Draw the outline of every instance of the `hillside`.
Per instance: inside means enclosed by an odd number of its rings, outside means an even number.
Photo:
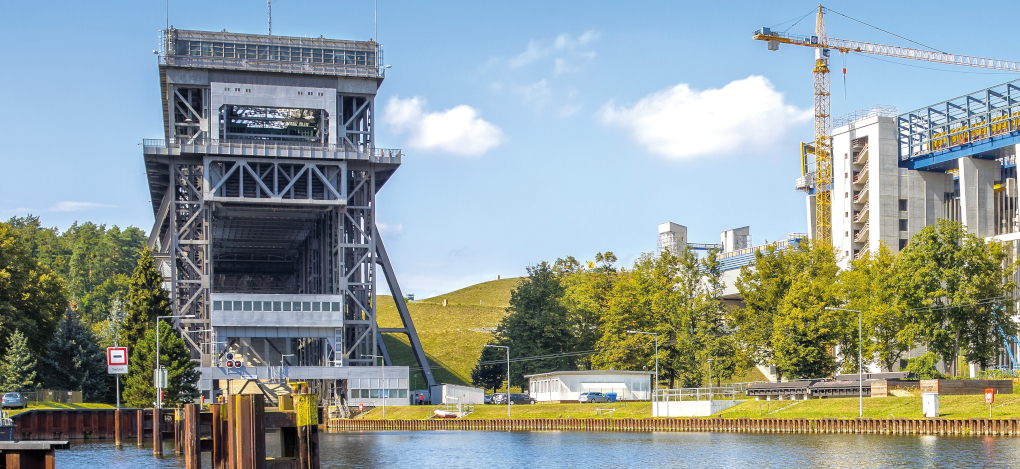
[[[521,278],[510,278],[481,283],[446,294],[409,303],[408,307],[424,349],[432,368],[437,383],[469,384],[471,371],[480,356],[483,344],[489,339],[492,330],[502,318],[509,303],[511,291]],[[384,340],[394,365],[411,366],[412,387],[422,386],[420,373],[415,385],[416,364],[407,339],[403,334],[384,334]],[[379,296],[377,303],[379,327],[402,327],[392,296]],[[441,304],[447,299],[447,307]]]

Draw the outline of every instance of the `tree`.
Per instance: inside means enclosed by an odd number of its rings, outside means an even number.
[[[36,369],[37,361],[28,346],[27,337],[18,330],[8,337],[7,350],[3,357],[3,362],[0,366],[0,391],[20,391],[36,387]]]
[[[793,283],[795,273],[798,267],[794,261],[801,248],[778,249],[774,244],[755,252],[755,262],[751,265],[742,267],[736,283],[737,288],[746,306],[734,310],[732,319],[735,327],[735,337],[744,348],[746,354],[753,363],[763,365],[775,363],[775,323],[779,314],[779,307]]]
[[[66,283],[69,297],[81,320],[90,324],[102,319],[115,299],[122,298],[127,294],[129,277],[137,262],[140,250],[145,244],[146,238],[142,230],[132,227],[122,230],[116,226],[109,228],[89,222],[83,224],[75,223],[66,231],[62,233],[56,228],[43,228],[38,217],[29,215],[25,217],[13,217],[7,222],[23,241],[33,258],[41,265],[50,269]]]
[[[860,311],[863,334],[863,355],[866,365],[874,361],[870,358],[874,356],[885,369],[893,370],[903,353],[910,348],[910,342],[901,334],[906,324],[906,318],[900,306],[900,290],[896,282],[897,257],[892,254],[884,244],[880,244],[877,252],[870,253],[861,259],[852,261],[848,269],[838,275],[841,299],[845,308]],[[845,316],[837,338],[841,361],[840,365],[845,372],[853,372],[859,369],[858,358],[859,330],[854,314]]]
[[[557,355],[574,351],[574,336],[566,309],[562,304],[563,288],[549,263],[543,262],[539,265],[528,268],[528,276],[512,292],[507,313],[498,325],[495,334],[495,342],[499,345],[510,346],[511,358]],[[511,368],[511,385],[522,387],[527,383],[523,375],[550,371],[576,369],[576,359],[572,356],[559,356],[545,359],[516,362]]]
[[[68,309],[60,322],[57,330],[47,347],[47,354],[42,358],[44,381],[47,387],[60,390],[81,391],[85,402],[97,402],[105,399],[108,390],[105,354],[99,347],[92,331],[81,322],[74,310]]]
[[[197,385],[200,374],[180,333],[168,321],[161,321],[159,350],[160,354],[160,366],[167,370],[167,387],[164,391],[163,406],[175,406],[182,403],[187,403],[198,397],[199,393]],[[124,394],[126,405],[136,407],[151,407],[156,401],[156,391],[154,385],[154,371],[156,367],[156,332],[154,328],[147,330],[141,341],[137,342],[133,351],[129,351],[129,372],[126,379]]]
[[[505,356],[505,352],[503,349],[484,347],[481,354],[479,361],[471,371],[471,379],[473,384],[484,389],[491,389],[494,391],[501,387],[507,377],[507,372]]]
[[[756,253],[756,262],[753,266],[743,267],[737,285],[745,300],[746,307],[737,310],[732,316],[737,338],[745,349],[748,357],[757,364],[775,363],[781,377],[785,374],[795,378],[811,378],[831,375],[836,368],[835,359],[831,353],[841,328],[847,323],[846,312],[826,310],[826,307],[841,305],[836,284],[837,266],[835,253],[830,245],[805,241],[784,250],[769,246],[765,251]]]
[[[141,253],[130,281],[130,288],[124,305],[126,316],[123,333],[124,345],[133,348],[137,348],[136,344],[142,340],[148,330],[154,328],[157,316],[171,316],[171,308],[168,294],[163,288],[163,277],[157,269],[151,250],[144,248]]]
[[[564,287],[562,302],[568,311],[568,316],[574,330],[577,351],[595,350],[602,335],[602,319],[608,317],[608,310],[613,289],[619,273],[614,265],[618,258],[611,252],[596,254],[594,262],[588,262],[588,268],[581,267],[571,256],[564,260],[557,260],[554,269],[558,271],[561,283]],[[589,354],[579,358],[581,368],[592,369],[592,361]],[[573,269],[565,269],[565,265],[571,265]]]
[[[920,379],[940,379],[944,377],[937,369],[936,365],[939,360],[939,356],[931,352],[927,352],[915,358],[909,359],[905,371],[915,374]]]
[[[704,385],[707,372],[708,359],[722,362],[721,376],[731,375],[735,348],[726,342],[728,334],[725,322],[725,311],[720,300],[722,286],[715,251],[700,259],[689,248],[676,255],[667,249],[657,256],[646,254],[636,261],[631,271],[620,275],[614,287],[608,309],[609,314],[603,317],[604,328],[599,354],[592,358],[596,366],[626,369],[653,369],[655,360],[654,339],[647,335],[637,335],[626,332],[632,330],[658,334],[660,376],[668,380],[671,386],[691,387]]]
[[[25,335],[30,349],[37,355],[41,354],[57,325],[61,312],[68,306],[63,281],[49,269],[39,265],[31,256],[23,237],[19,235],[6,223],[0,223],[0,337],[10,337],[16,330]],[[0,353],[6,353],[8,341],[0,341]]]
[[[937,225],[925,227],[914,236],[901,254],[901,265],[897,272],[897,280],[903,292],[903,303],[908,308],[907,315],[908,322],[903,332],[904,341],[919,342],[938,355],[950,366],[952,375],[958,375],[957,357],[962,357],[985,368],[997,353],[1002,337],[1016,335],[1017,326],[1013,319],[1013,302],[1005,297],[1017,286],[1011,279],[1015,267],[1004,262],[1007,256],[1002,244],[995,241],[986,243],[982,238],[966,232],[961,223],[940,219]]]

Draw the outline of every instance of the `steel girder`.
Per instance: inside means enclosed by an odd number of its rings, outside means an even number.
[[[154,174],[165,174],[165,189],[150,240],[167,280],[175,315],[194,315],[174,321],[175,326],[188,334],[183,334],[196,359],[200,359],[203,366],[210,366],[225,349],[214,345],[217,340],[228,342],[233,338],[215,338],[210,330],[210,294],[214,292],[277,292],[343,295],[345,320],[334,339],[301,347],[303,353],[319,356],[334,366],[374,366],[378,357],[391,364],[380,333],[402,333],[408,336],[415,356],[430,386],[435,383],[378,231],[375,218],[375,194],[396,168],[392,165],[360,162],[231,157],[191,155],[169,157],[164,164],[154,161],[148,164]],[[404,328],[381,330],[377,324],[377,268],[381,268],[399,309]],[[280,275],[281,269],[292,269],[292,274]],[[310,355],[305,361],[319,361]]]

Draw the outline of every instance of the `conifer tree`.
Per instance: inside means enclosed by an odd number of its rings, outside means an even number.
[[[159,332],[160,366],[167,369],[167,387],[164,394],[163,403],[164,407],[190,402],[199,395],[197,384],[201,373],[191,359],[191,355],[178,331],[168,321],[162,321]],[[156,392],[154,386],[154,371],[156,367],[156,332],[154,327],[146,331],[144,338],[136,343],[134,350],[129,352],[129,373],[125,384],[124,397],[126,405],[137,407],[152,407],[156,400]]]
[[[7,340],[7,350],[3,357],[3,362],[0,366],[0,391],[21,391],[35,387],[37,374],[36,369],[37,361],[28,346],[27,337],[18,330],[13,333]]]
[[[122,345],[132,348],[137,348],[137,343],[143,339],[147,331],[154,328],[157,316],[164,316],[171,315],[171,308],[168,294],[163,288],[163,277],[157,269],[151,250],[145,247],[142,251],[130,281],[130,289],[124,305],[126,316],[122,334],[123,341]]]
[[[92,331],[81,322],[74,310],[68,309],[59,324],[55,334],[47,346],[47,355],[42,358],[44,380],[47,387],[60,390],[81,391],[84,402],[98,402],[105,399],[107,392],[106,367],[104,351],[98,346],[96,338]]]

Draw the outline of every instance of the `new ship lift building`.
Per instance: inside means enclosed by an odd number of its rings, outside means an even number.
[[[170,291],[174,321],[201,367],[200,389],[209,397],[224,392],[262,392],[274,402],[273,388],[288,380],[307,381],[319,396],[356,405],[407,404],[408,366],[392,366],[381,333],[405,333],[429,387],[435,384],[376,225],[376,195],[401,164],[402,151],[375,146],[375,95],[385,76],[382,47],[375,42],[179,30],[171,27],[164,32],[158,63],[165,138],[142,142],[155,222],[149,240]],[[404,326],[384,329],[377,326],[377,281],[385,278]]]

